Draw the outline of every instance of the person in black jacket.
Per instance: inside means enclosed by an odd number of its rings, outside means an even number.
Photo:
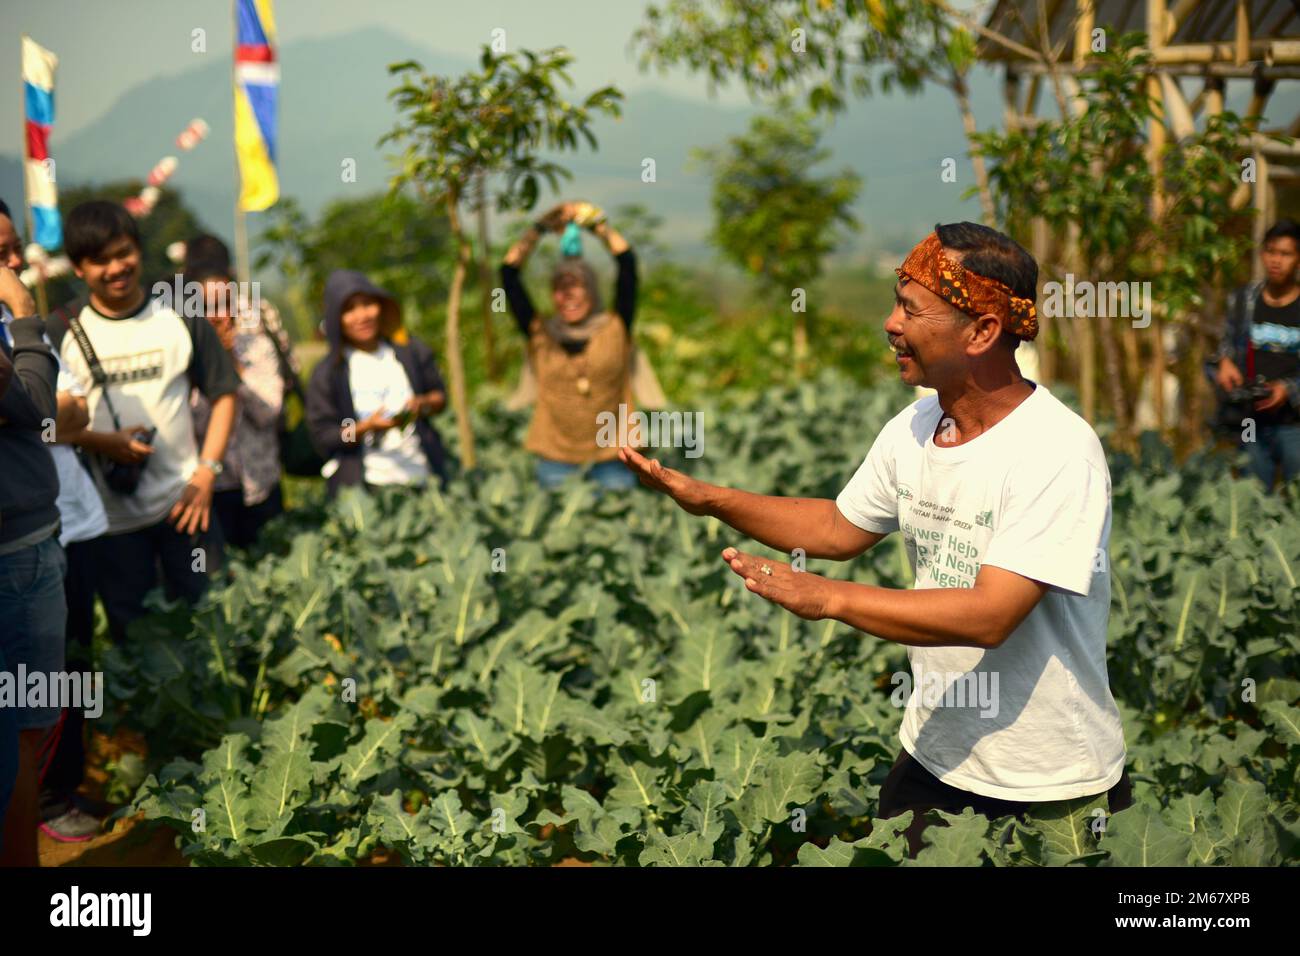
[[[446,469],[441,438],[428,418],[446,407],[445,386],[430,348],[403,328],[398,301],[356,270],[334,270],[326,282],[324,330],[331,350],[313,371],[307,390],[306,417],[313,445],[326,463],[322,471],[332,496],[343,486],[421,485],[434,475],[445,486]]]
[[[23,668],[29,674],[43,674],[49,680],[63,670],[66,611],[63,582],[67,562],[58,541],[60,519],[56,502],[59,486],[57,469],[43,435],[56,419],[57,362],[44,337],[44,326],[31,295],[7,264],[0,264],[0,304],[3,308],[0,350],[13,368],[13,376],[0,399],[0,663],[11,676]],[[59,718],[59,707],[29,705],[25,680],[17,692],[20,697],[0,720],[0,796],[13,789],[0,809],[0,865],[37,866],[38,757],[42,739]]]

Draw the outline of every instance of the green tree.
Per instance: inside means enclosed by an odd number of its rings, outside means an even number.
[[[392,185],[395,190],[411,183],[426,204],[444,213],[457,251],[447,303],[446,350],[464,468],[475,467],[474,439],[470,428],[459,322],[461,294],[473,251],[459,207],[487,199],[472,187],[480,175],[495,175],[500,184],[495,194],[498,210],[530,209],[536,204],[542,179],[554,190],[569,173],[556,162],[540,158],[541,150],[564,151],[578,148],[580,136],[593,150],[598,146],[590,127],[595,112],[619,115],[621,94],[611,86],[594,91],[579,105],[563,97],[559,84],[572,85],[566,69],[574,58],[562,48],[499,55],[484,45],[479,70],[454,78],[427,73],[412,60],[388,68],[401,82],[389,95],[399,110],[399,122],[379,141],[403,146]]]
[[[819,146],[820,132],[810,112],[798,110],[785,101],[774,114],[755,116],[747,133],[730,138],[727,147],[693,151],[693,157],[712,171],[715,224],[710,237],[727,258],[758,279],[765,293],[794,308],[794,358],[801,369],[807,362],[807,290],[822,273],[824,259],[836,246],[841,228],[859,226],[849,210],[862,185],[858,176],[848,168],[830,176],[816,176],[811,172],[828,158],[830,151]]]
[[[647,7],[646,19],[632,37],[643,68],[681,65],[707,75],[711,89],[735,78],[757,97],[768,97],[798,91],[806,95],[807,105],[816,112],[838,112],[846,106],[849,97],[870,95],[876,87],[887,93],[896,87],[914,93],[929,81],[953,94],[968,140],[978,130],[970,103],[967,75],[977,56],[973,29],[1001,39],[940,0],[712,0],[671,0]],[[973,169],[986,221],[992,221],[992,206],[981,156],[972,154]]]
[[[209,230],[185,203],[181,192],[163,186],[158,201],[151,214],[138,220],[142,248],[141,273],[146,291],[157,281],[170,281],[181,268],[167,257],[167,247],[175,242],[183,242]],[[94,200],[108,200],[120,203],[129,197],[138,195],[146,185],[143,181],[132,179],[96,185],[61,187],[60,206],[66,215],[79,204]],[[85,287],[72,272],[46,283],[50,307],[57,307],[85,293]]]
[[[403,302],[422,306],[445,297],[449,230],[442,219],[429,216],[425,205],[404,190],[336,200],[325,206],[315,220],[309,218],[294,199],[284,199],[271,209],[260,242],[262,249],[255,262],[258,270],[274,269],[300,291],[303,302],[312,315],[322,308],[324,286],[330,272],[341,267],[360,270]]]

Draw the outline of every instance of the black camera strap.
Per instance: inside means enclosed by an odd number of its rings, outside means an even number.
[[[109,393],[107,377],[87,334],[78,317],[73,316],[68,319],[69,327],[87,363],[92,377],[93,383],[102,389],[104,400],[109,410],[115,429],[120,431],[122,427]]]

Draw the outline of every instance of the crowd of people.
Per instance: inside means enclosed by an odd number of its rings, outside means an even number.
[[[17,274],[23,265],[21,241],[8,207],[0,203],[0,290],[5,336],[0,359],[0,590],[0,670],[52,673],[89,668],[97,598],[102,604],[112,641],[125,642],[131,622],[146,613],[145,597],[160,584],[169,598],[197,602],[228,548],[248,549],[284,506],[281,486],[287,397],[300,395],[306,432],[330,495],[345,486],[420,488],[449,480],[447,460],[434,417],[446,407],[446,388],[432,349],[406,328],[399,300],[355,270],[337,270],[327,278],[321,327],[329,349],[302,388],[290,341],[271,303],[238,294],[229,251],[218,238],[202,234],[186,242],[181,288],[201,287],[202,296],[161,299],[145,282],[138,222],[118,203],[92,200],[70,211],[63,244],[86,294],[41,316]],[[630,332],[637,287],[635,256],[627,243],[590,204],[565,203],[538,219],[501,267],[508,300],[527,342],[526,388],[537,409],[527,446],[537,457],[537,480],[548,487],[578,472],[606,487],[630,487],[636,480],[596,438],[596,412],[630,401],[637,363]],[[79,795],[85,769],[85,731],[80,709],[49,707],[0,707],[0,861],[35,865],[38,830],[60,841],[85,841],[98,833],[106,808]],[[619,263],[614,312],[605,311],[592,270],[571,247],[552,278],[553,315],[539,316],[522,285],[518,269],[542,234],[575,228],[578,220],[605,243]]]
[[[446,406],[446,389],[432,349],[405,326],[400,301],[356,270],[336,270],[326,281],[321,328],[329,348],[303,388],[289,339],[271,304],[232,296],[231,255],[215,236],[197,236],[185,245],[184,280],[203,287],[199,310],[147,292],[137,222],[120,204],[95,200],[75,207],[66,218],[65,247],[86,294],[43,317],[18,277],[23,249],[9,208],[0,203],[0,463],[0,672],[88,670],[97,599],[102,603],[112,641],[122,643],[159,584],[169,597],[197,602],[227,548],[248,548],[284,506],[281,489],[286,399],[295,392],[303,399],[305,427],[331,495],[346,486],[421,488],[448,482],[448,460],[434,419]],[[841,558],[862,552],[891,531],[914,532],[900,516],[903,498],[960,499],[989,534],[1000,513],[969,483],[945,483],[950,464],[995,476],[978,487],[1021,487],[1021,524],[971,548],[992,553],[975,606],[938,596],[924,603],[839,596],[839,617],[882,637],[916,645],[936,619],[982,626],[995,617],[1001,639],[1024,623],[1044,667],[1066,639],[1083,668],[1045,689],[1017,688],[1027,698],[1093,689],[1088,766],[1047,764],[1034,785],[1023,785],[1005,752],[956,727],[945,743],[914,722],[881,804],[955,806],[953,792],[983,794],[989,807],[1104,793],[1127,801],[1117,714],[1105,686],[1104,589],[1093,588],[1092,554],[1109,527],[1109,479],[1094,434],[1045,390],[1019,375],[1014,347],[1038,332],[1032,304],[1038,267],[1019,246],[992,230],[966,223],[940,228],[905,261],[887,331],[904,381],[938,390],[891,424],[837,502],[771,498],[707,486],[598,439],[598,418],[658,388],[633,343],[638,263],[628,243],[590,203],[564,203],[543,214],[508,252],[500,269],[505,297],[527,347],[521,394],[536,406],[525,444],[544,488],[580,475],[611,491],[646,484],[773,547]],[[1270,229],[1263,248],[1266,279],[1236,292],[1212,375],[1229,396],[1254,387],[1248,400],[1259,419],[1259,440],[1249,450],[1253,471],[1268,484],[1300,475],[1300,226],[1284,221]],[[0,862],[35,865],[38,829],[65,842],[94,837],[106,809],[82,798],[86,730],[73,707],[0,707]],[[809,595],[817,575],[791,576],[734,551],[727,560],[753,590],[799,614],[830,613],[830,591]],[[521,271],[540,238],[558,233],[564,254],[550,279],[550,310],[541,315],[525,289]],[[1006,472],[1015,457],[992,440],[959,449],[1005,419],[996,434],[1031,445],[1045,434],[1073,437],[1022,475]],[[580,255],[582,228],[599,238],[617,265],[612,305],[606,308],[593,269]],[[1053,702],[1039,703],[1039,722],[1018,728],[1025,743],[1076,738],[1080,730],[1054,724]],[[1075,538],[1050,541],[1039,532],[1051,524],[1083,528]],[[964,669],[969,655],[933,652],[933,666]],[[1024,482],[1045,464],[1063,468],[1032,489]],[[955,630],[948,645],[982,646],[976,638]],[[1053,615],[1076,622],[1066,635],[1048,626]],[[958,431],[937,432],[941,409]],[[964,755],[942,749],[963,740]],[[916,487],[902,496],[905,473]]]

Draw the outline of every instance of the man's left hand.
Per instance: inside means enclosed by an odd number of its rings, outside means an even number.
[[[201,465],[196,470],[169,514],[168,519],[180,533],[189,535],[201,530],[205,533],[209,528],[210,514],[215,477],[209,468]]]
[[[749,590],[807,620],[818,620],[830,617],[833,601],[833,582],[819,575],[803,571],[795,571],[789,564],[748,554],[733,548],[726,548],[721,555],[732,570],[743,578]],[[763,568],[770,569],[771,574],[764,573]]]
[[[1285,382],[1276,380],[1267,383],[1272,391],[1268,398],[1257,400],[1255,407],[1257,411],[1268,411],[1279,407],[1287,400],[1288,390]]]

